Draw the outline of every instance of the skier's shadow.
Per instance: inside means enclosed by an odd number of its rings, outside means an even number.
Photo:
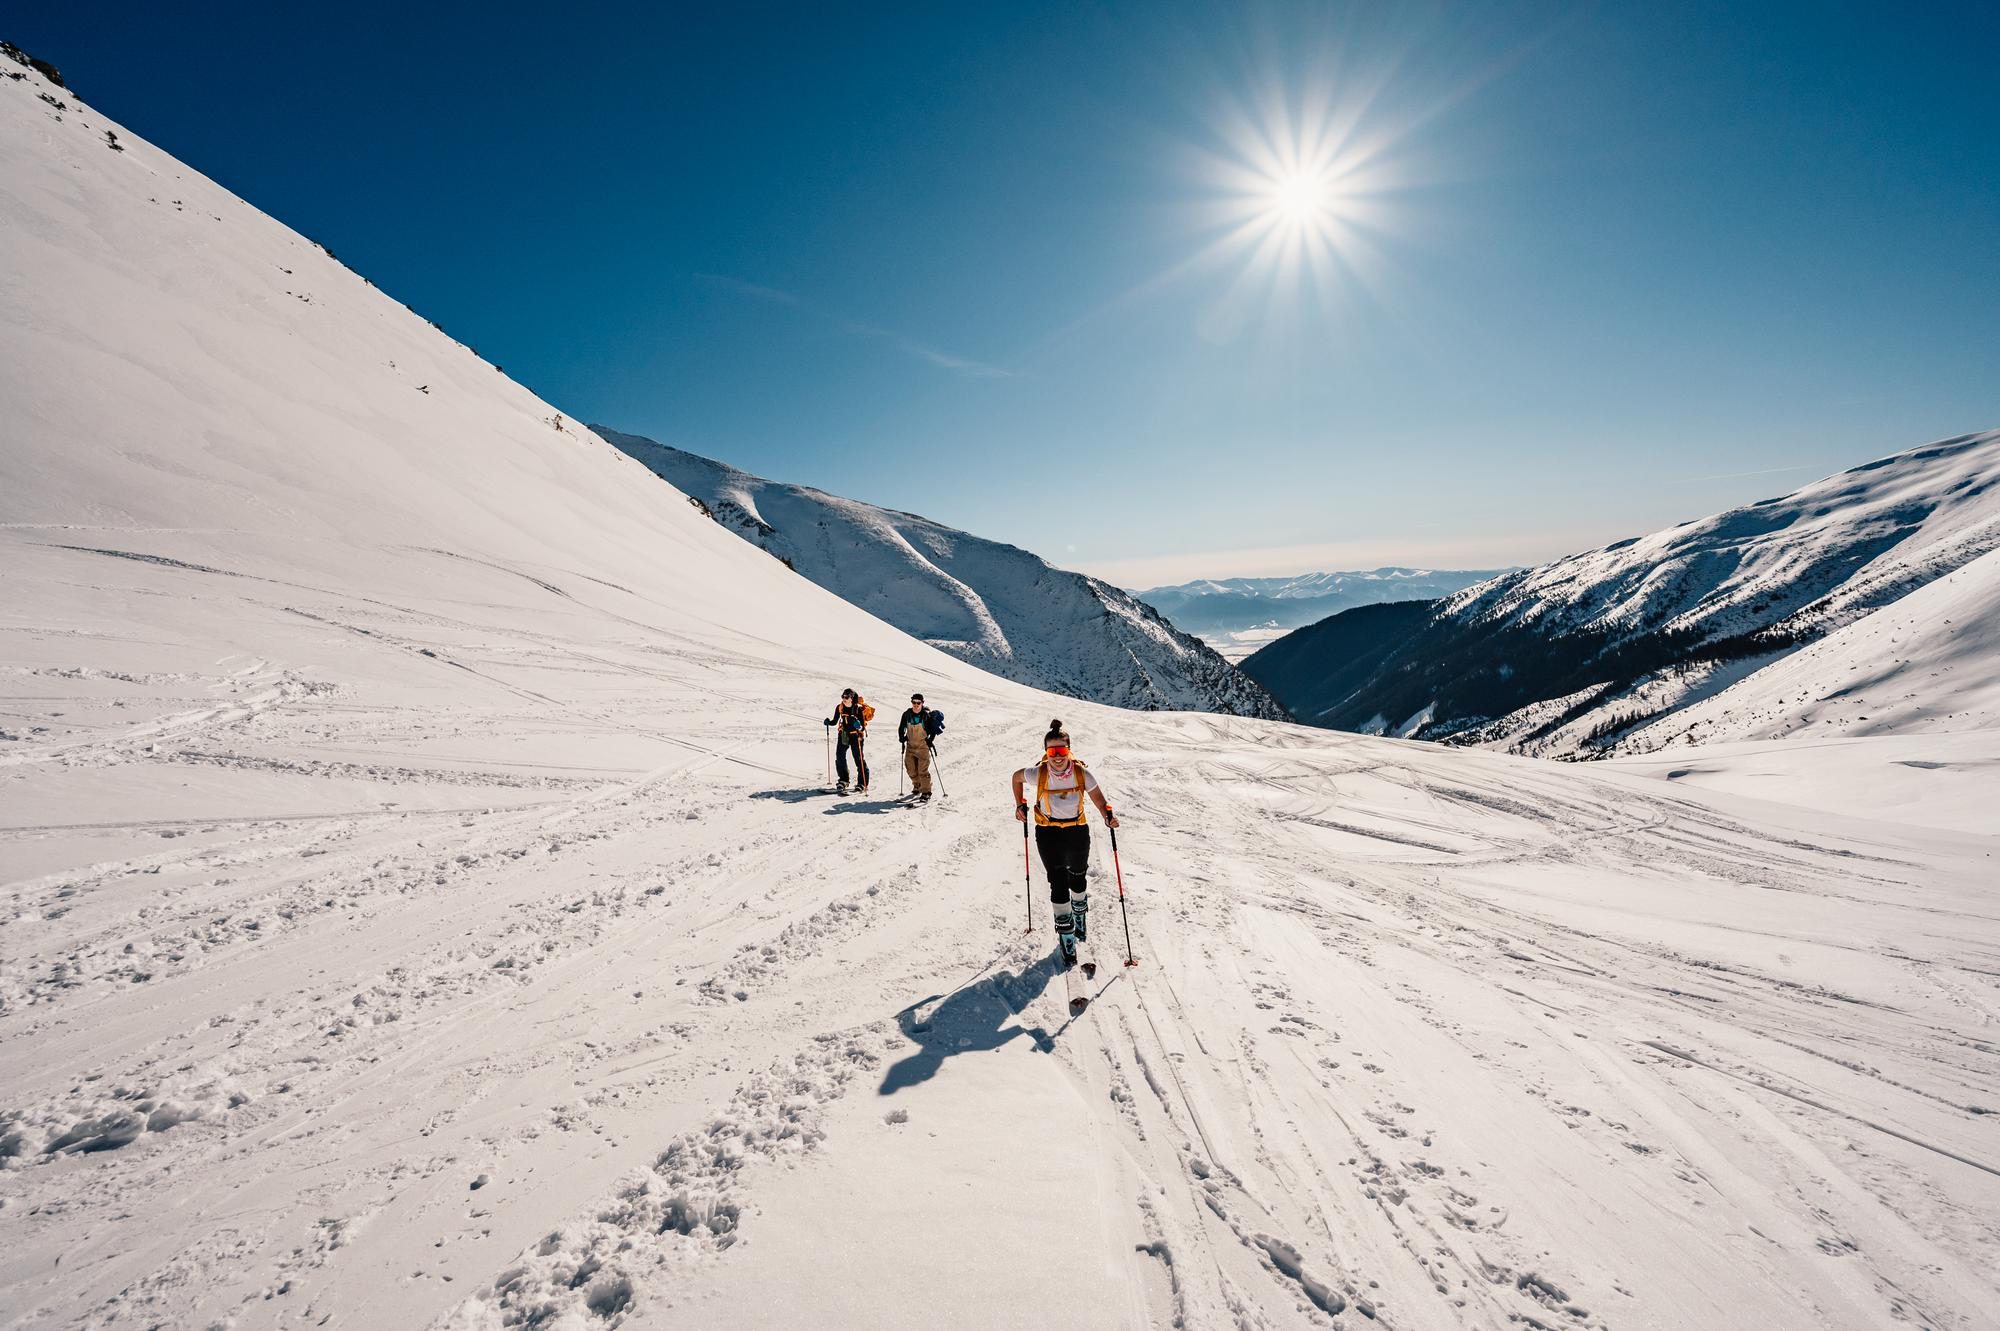
[[[775,789],[752,792],[748,798],[760,800],[777,800],[789,803],[803,802],[830,793],[825,788],[817,787],[792,789]]]
[[[903,801],[894,799],[879,799],[881,800],[861,801],[851,800],[831,806],[823,811],[830,816],[848,813],[858,813],[879,814],[903,807]]]
[[[939,1000],[937,994],[918,1001],[895,1015],[903,1034],[918,1047],[887,1070],[878,1093],[885,1096],[922,1083],[936,1075],[947,1058],[960,1054],[996,1051],[1017,1038],[1028,1037],[1040,1052],[1053,1052],[1053,1039],[1039,1026],[1010,1025],[1061,971],[1058,955],[1052,952],[1017,973],[1005,970],[966,984]]]

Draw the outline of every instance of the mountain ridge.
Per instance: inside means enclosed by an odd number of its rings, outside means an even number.
[[[949,654],[1019,683],[1081,698],[1144,710],[1197,710],[1281,720],[1288,714],[1266,691],[1193,636],[1183,633],[1152,607],[1100,579],[1056,568],[1026,549],[952,529],[916,514],[885,508],[811,487],[772,481],[714,459],[599,424],[596,433],[691,497],[722,526],[775,556],[801,575]]]
[[[1594,757],[1689,741],[1671,725],[1676,712],[1735,690],[1765,666],[1841,631],[2000,547],[2000,430],[1948,438],[1862,464],[1789,493],[1491,579],[1451,596],[1364,680],[1336,700],[1315,699],[1313,719],[1336,728],[1492,746],[1539,757]]]

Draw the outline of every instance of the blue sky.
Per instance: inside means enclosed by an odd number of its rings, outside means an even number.
[[[2000,15],[1993,5],[1269,5],[1026,3],[916,7],[591,5],[38,6],[12,16],[9,38],[61,66],[79,95],[318,241],[574,416],[649,435],[758,472],[917,512],[1128,583],[1399,563],[1469,566],[1535,561],[1773,494],[1869,457],[2000,422],[2000,147],[1989,90]]]

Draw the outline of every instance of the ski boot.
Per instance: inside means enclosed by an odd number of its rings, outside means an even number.
[[[1075,932],[1075,920],[1069,905],[1065,904],[1057,910],[1054,919],[1061,954],[1065,970],[1078,964],[1077,948],[1078,936]]]

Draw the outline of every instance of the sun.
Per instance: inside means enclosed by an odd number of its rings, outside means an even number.
[[[1270,220],[1285,226],[1302,229],[1317,227],[1335,220],[1338,214],[1338,193],[1334,183],[1324,172],[1309,170],[1286,171],[1270,180],[1267,203]]]
[[[1202,242],[1172,274],[1204,273],[1222,279],[1203,327],[1220,337],[1267,322],[1274,328],[1293,327],[1292,315],[1312,312],[1339,318],[1379,305],[1390,246],[1397,242],[1400,218],[1392,198],[1407,187],[1402,139],[1420,116],[1388,114],[1383,104],[1391,79],[1338,80],[1330,70],[1289,85],[1274,76],[1256,79],[1243,94],[1218,96],[1206,116],[1206,142],[1182,140],[1180,159],[1190,172],[1192,206],[1187,214]]]

